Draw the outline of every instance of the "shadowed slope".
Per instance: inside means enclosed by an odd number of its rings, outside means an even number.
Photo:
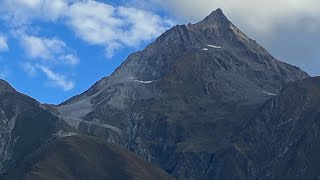
[[[259,179],[320,179],[320,157],[319,159],[320,146],[320,77],[315,77],[304,80],[291,83],[280,92],[279,95],[268,101],[256,114],[247,125],[234,144],[238,151],[248,157],[250,166],[244,167],[244,171],[248,171],[252,179],[259,177]]]
[[[269,99],[280,92],[281,88],[289,82],[309,77],[308,74],[298,68],[277,60],[256,42],[248,37],[229,21],[219,8],[202,21],[196,24],[178,25],[167,31],[142,51],[131,54],[120,67],[116,69],[114,73],[98,82],[87,91],[69,100],[57,107],[58,114],[69,123],[85,134],[101,137],[111,142],[116,142],[146,159],[158,165],[168,172],[178,177],[188,179],[211,179],[209,167],[213,164],[212,158],[229,146],[232,139],[240,132],[243,125],[247,123],[253,113]]]
[[[175,179],[152,164],[146,162],[136,155],[121,148],[116,145],[108,144],[100,140],[91,137],[81,136],[72,136],[58,139],[51,143],[46,145],[26,159],[7,174],[7,179],[15,179],[19,180],[26,179],[35,180],[33,179],[46,180],[58,179],[65,180],[103,180],[107,179],[126,180],[144,180],[148,179],[157,180],[166,180]]]

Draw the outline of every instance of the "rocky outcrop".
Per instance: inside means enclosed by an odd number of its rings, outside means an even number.
[[[277,60],[255,41],[249,38],[227,19],[219,8],[198,24],[178,25],[167,31],[142,51],[131,54],[113,74],[99,81],[85,92],[70,99],[58,106],[42,105],[35,100],[14,90],[7,82],[0,80],[0,179],[173,179],[165,171],[179,179],[273,180],[280,179],[320,179],[318,152],[320,148],[319,134],[320,130],[320,77],[311,78],[298,68]],[[140,158],[131,152],[138,154]]]
[[[37,149],[42,144],[52,137],[52,135],[60,131],[73,131],[75,130],[62,120],[54,116],[50,113],[46,111],[44,107],[40,103],[33,99],[14,90],[7,82],[0,80],[0,162],[1,172],[5,171],[9,167],[13,166],[27,155]]]
[[[167,31],[142,51],[131,54],[113,74],[99,81],[87,91],[69,100],[57,107],[60,116],[83,133],[104,138],[108,141],[115,142],[138,154],[142,157],[154,163],[168,172],[182,179],[223,179],[238,179],[235,177],[248,177],[248,174],[240,174],[242,166],[234,167],[234,174],[224,169],[232,166],[234,161],[246,158],[233,147],[231,142],[242,130],[243,124],[247,124],[253,114],[268,100],[278,94],[283,86],[292,81],[308,78],[308,74],[298,68],[277,60],[256,42],[248,37],[229,21],[219,8],[198,24],[178,25]],[[220,161],[225,158],[231,161]]]
[[[266,102],[244,127],[244,129],[233,143],[238,152],[246,156],[249,165],[245,170],[250,176],[246,179],[276,179],[316,179],[320,178],[319,161],[320,142],[319,138],[320,126],[320,78],[316,77],[291,83],[280,92],[277,96]],[[241,161],[236,162],[240,166]]]
[[[8,180],[35,179],[43,180],[60,179],[132,179],[140,180],[147,179],[169,180],[170,179],[175,179],[165,172],[134,154],[124,149],[112,144],[108,144],[104,141],[91,137],[78,135],[77,131],[60,118],[56,116],[57,112],[55,108],[48,105],[42,105],[35,100],[14,90],[7,82],[0,80],[0,169],[0,179]],[[102,129],[96,128],[92,122],[91,124],[94,131],[86,130],[90,135],[105,137],[113,136]],[[103,126],[107,129],[111,129],[120,134],[123,132],[110,126]]]

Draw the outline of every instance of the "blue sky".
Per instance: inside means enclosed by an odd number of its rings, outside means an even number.
[[[228,0],[201,0],[197,1],[187,0],[126,0],[111,1],[79,0],[1,0],[0,5],[0,78],[7,80],[18,90],[44,103],[59,103],[86,90],[94,83],[101,78],[111,74],[126,58],[130,53],[142,49],[167,29],[178,23],[197,22],[217,8],[221,8],[234,23],[259,42],[278,58],[284,61],[300,67],[313,75],[320,75],[320,64],[318,60],[320,56],[320,37],[318,33],[320,29],[320,1],[308,0],[284,0],[281,4],[274,0],[262,1],[243,0],[240,5],[238,1]]]

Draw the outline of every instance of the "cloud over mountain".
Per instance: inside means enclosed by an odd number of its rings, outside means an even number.
[[[100,45],[105,47],[107,56],[111,57],[115,52],[123,47],[132,47],[139,46],[142,42],[150,40],[158,36],[164,31],[173,25],[172,21],[163,18],[153,12],[139,9],[133,7],[115,6],[102,2],[91,0],[82,1],[80,0],[56,0],[52,1],[46,0],[21,0],[13,1],[5,0],[0,3],[0,13],[2,13],[1,17],[9,22],[15,28],[27,27],[35,21],[57,22],[61,22],[72,29],[78,37],[87,42],[94,45]]]
[[[219,8],[223,9],[224,13],[238,26],[246,32],[251,35],[272,52],[275,56],[284,61],[295,65],[301,67],[314,75],[320,75],[319,69],[320,67],[319,61],[320,53],[320,36],[318,32],[320,31],[320,1],[314,0],[284,0],[280,1],[274,0],[265,1],[259,0],[200,0],[196,1],[190,0],[132,0],[130,4],[139,7],[149,9],[153,9],[157,7],[170,13],[183,23],[191,22],[196,22],[204,17],[215,9]]]
[[[91,0],[4,0],[0,2],[0,20],[7,23],[8,32],[11,32],[12,39],[18,42],[26,56],[20,64],[25,72],[32,77],[36,77],[39,71],[46,74],[49,80],[53,81],[64,90],[69,90],[74,87],[74,83],[70,83],[65,79],[71,79],[70,73],[62,72],[69,66],[71,72],[75,68],[71,67],[80,63],[81,57],[78,57],[75,44],[70,44],[64,39],[58,36],[43,34],[40,32],[48,31],[47,25],[53,24],[58,25],[74,33],[75,37],[90,45],[99,46],[105,49],[105,56],[110,59],[119,51],[125,48],[130,48],[137,49],[142,43],[147,42],[157,37],[173,24],[170,20],[163,18],[151,11],[118,5],[111,5],[106,2]],[[0,36],[0,51],[8,51],[9,49],[5,36]],[[66,74],[63,77],[58,74]]]

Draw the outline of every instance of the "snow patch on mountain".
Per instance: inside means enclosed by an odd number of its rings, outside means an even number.
[[[277,94],[272,93],[265,91],[261,91],[264,93],[271,96],[276,96]]]
[[[135,80],[140,83],[149,84],[153,82],[154,81],[145,81]]]
[[[153,81],[147,81],[137,80],[137,79],[133,77],[128,77],[131,79],[136,82],[142,83],[145,84],[149,84],[155,82]]]
[[[221,49],[223,47],[214,45],[207,44],[207,46],[213,48],[217,49]]]

